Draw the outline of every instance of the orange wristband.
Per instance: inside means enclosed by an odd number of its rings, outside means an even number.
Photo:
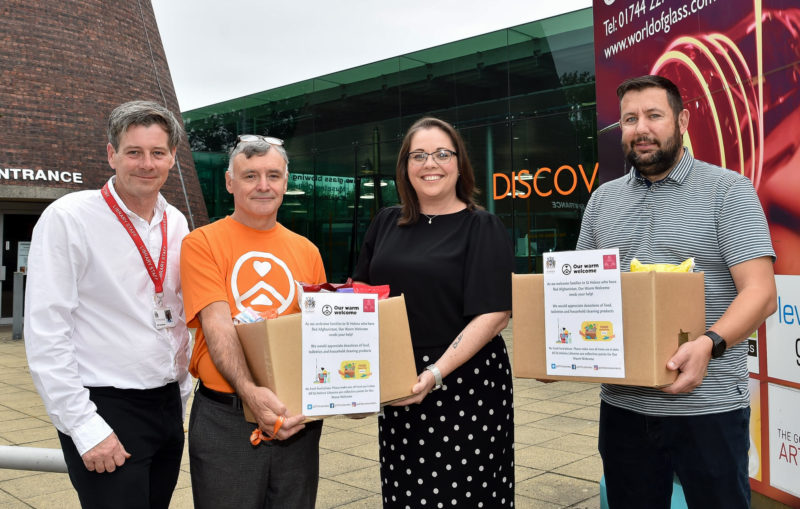
[[[281,415],[276,421],[271,434],[262,432],[258,427],[252,433],[250,439],[250,443],[254,446],[258,445],[261,441],[270,441],[276,438],[277,434],[281,428],[285,421],[285,416]]]
[[[275,438],[285,421],[285,417],[281,414],[276,421],[275,425],[274,426],[272,434],[272,438]]]

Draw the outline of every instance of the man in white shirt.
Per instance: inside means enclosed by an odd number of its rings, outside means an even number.
[[[29,365],[35,385],[58,432],[71,480],[83,507],[167,508],[177,481],[184,442],[183,418],[192,383],[187,371],[189,340],[182,304],[179,266],[181,241],[188,232],[186,218],[159,193],[175,161],[176,148],[184,131],[172,112],[153,102],[137,101],[121,104],[109,115],[107,157],[114,174],[102,189],[70,193],[51,204],[43,213],[32,233],[25,310],[25,341]]]

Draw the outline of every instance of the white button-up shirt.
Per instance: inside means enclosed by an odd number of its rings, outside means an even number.
[[[33,380],[54,426],[71,437],[81,455],[99,443],[113,431],[98,413],[86,387],[110,386],[122,389],[152,389],[176,381],[180,382],[184,407],[191,389],[191,379],[187,371],[190,339],[183,310],[179,266],[181,241],[189,231],[185,217],[159,194],[153,218],[149,223],[128,209],[114,190],[112,177],[109,189],[122,210],[127,214],[157,265],[162,243],[161,222],[166,209],[168,226],[167,241],[168,246],[163,305],[171,309],[176,327],[157,330],[153,316],[155,288],[132,239],[97,190],[74,192],[49,205],[34,228],[29,255],[24,320],[25,347]]]

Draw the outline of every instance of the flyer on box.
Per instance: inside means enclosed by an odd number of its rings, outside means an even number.
[[[376,412],[380,409],[378,297],[373,294],[327,293],[305,293],[302,300],[302,404],[304,415],[313,416]]]
[[[547,375],[624,378],[625,374],[622,311],[621,285],[618,249],[544,253],[544,290]]]

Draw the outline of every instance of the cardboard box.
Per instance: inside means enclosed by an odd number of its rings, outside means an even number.
[[[251,373],[257,384],[271,389],[286,406],[292,415],[302,414],[301,366],[302,352],[302,315],[298,313],[256,323],[237,325],[236,329]],[[411,387],[418,382],[404,297],[400,296],[379,301],[379,340],[381,405],[386,404],[412,395]],[[245,416],[249,422],[256,422],[251,410],[245,406]]]
[[[515,377],[612,383],[614,384],[658,387],[670,385],[678,374],[666,369],[666,363],[675,352],[682,341],[693,340],[705,331],[704,277],[701,273],[638,272],[621,274],[625,368],[625,378],[547,375],[546,365],[544,299],[544,282],[542,274],[512,275],[513,341],[513,368]]]

